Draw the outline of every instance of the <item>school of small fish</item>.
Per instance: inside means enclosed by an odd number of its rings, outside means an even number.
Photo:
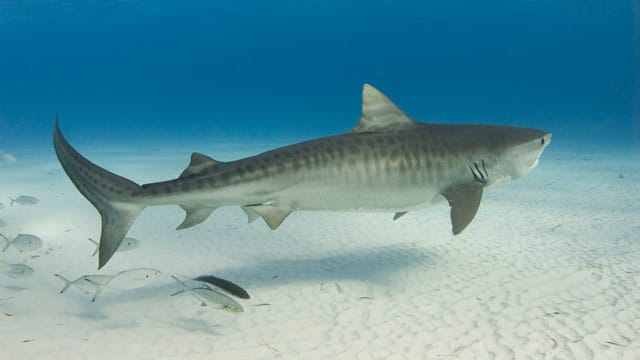
[[[24,278],[32,276],[35,270],[30,266],[26,264],[22,263],[9,263],[3,260],[0,260],[0,273],[10,278],[15,279]]]
[[[2,250],[4,252],[11,246],[15,247],[18,251],[23,252],[28,252],[36,250],[42,248],[43,242],[38,236],[31,234],[18,234],[13,240],[9,240],[6,236],[0,233],[0,237],[4,238],[5,244]]]
[[[2,253],[9,252],[10,247],[16,249],[18,254],[34,252],[43,246],[43,242],[41,238],[33,234],[18,234],[12,238],[7,237],[4,233],[0,233],[0,237],[4,243],[2,246]],[[34,269],[26,263],[28,260],[37,258],[40,255],[32,255],[21,262],[14,262],[4,259],[0,259],[0,275],[15,280],[29,278],[34,274]],[[20,195],[14,199],[10,198],[11,202],[10,205],[15,202],[22,205],[33,205],[37,203],[38,199],[29,195]],[[16,159],[10,154],[0,151],[0,160],[12,162]],[[0,227],[8,227],[9,224],[3,219],[0,218]],[[0,202],[0,210],[5,208],[4,203]],[[9,256],[16,256],[14,254]]]
[[[201,306],[206,306],[232,313],[240,313],[244,311],[243,306],[231,297],[250,299],[249,293],[241,287],[227,280],[210,275],[201,275],[193,278],[185,277],[182,281],[175,275],[170,276],[182,287],[170,296],[188,293],[199,301]],[[159,279],[163,273],[159,270],[152,268],[131,268],[112,275],[106,274],[88,274],[82,275],[72,280],[58,273],[53,275],[64,283],[59,293],[64,294],[69,288],[74,287],[86,295],[92,295],[91,302],[95,302],[99,295],[106,289],[122,291],[137,289],[147,285]],[[38,235],[26,233],[20,233],[12,237],[0,232],[0,237],[4,242],[2,253],[8,252],[12,248],[19,254],[33,252],[42,248],[44,242]],[[34,269],[24,261],[15,263],[0,259],[0,274],[15,281],[31,277],[34,273]],[[30,195],[20,195],[14,198],[9,197],[9,205],[32,206],[38,204],[39,200],[35,197]],[[127,236],[116,251],[129,251],[140,247],[140,240]],[[0,150],[0,160],[7,161],[16,160],[13,156]],[[91,238],[87,238],[95,247],[92,256],[97,254],[100,244]],[[0,227],[5,227],[9,225],[6,221],[0,218]],[[31,255],[29,259],[36,259],[41,255]],[[4,209],[5,205],[0,201],[0,209]],[[44,254],[49,254],[48,249]]]
[[[74,280],[70,280],[59,274],[53,274],[58,278],[64,282],[64,287],[59,291],[60,295],[67,291],[72,285],[88,295],[96,292],[96,284],[103,285],[109,281],[113,276],[111,275],[83,275],[79,277]]]
[[[10,206],[16,203],[20,205],[27,206],[34,205],[38,203],[39,201],[36,197],[28,195],[21,195],[16,198],[9,198],[10,200]]]
[[[225,287],[221,287],[213,288],[206,282],[199,281],[194,279],[189,279],[198,284],[194,286],[188,286],[185,281],[181,280],[175,275],[170,275],[174,280],[179,283],[182,289],[170,295],[174,296],[185,293],[189,293],[201,302],[201,306],[208,306],[214,308],[221,309],[228,312],[235,313],[239,313],[244,311],[243,307],[237,302],[230,297],[217,290],[227,291],[230,294],[237,297],[236,291],[230,291]],[[240,287],[223,279],[220,279],[240,289]]]
[[[100,295],[105,288],[117,290],[130,290],[142,287],[158,279],[161,275],[161,271],[153,268],[136,268],[122,271],[114,275],[102,275],[98,274],[92,275],[83,275],[72,281],[59,274],[53,274],[65,283],[63,288],[60,290],[60,294],[64,293],[72,284],[87,294],[94,293],[93,297],[91,301],[95,302],[96,298]]]
[[[140,242],[138,239],[130,237],[125,237],[122,242],[119,246],[116,251],[120,252],[132,250],[137,248],[140,246]],[[95,247],[93,254],[92,252],[92,257],[96,255],[98,253],[99,247],[99,243],[91,238],[87,239],[96,246]]]

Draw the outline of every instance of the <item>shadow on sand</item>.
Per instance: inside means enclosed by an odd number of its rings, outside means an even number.
[[[218,268],[205,273],[232,281],[249,290],[264,287],[276,286],[293,283],[308,283],[346,280],[385,283],[397,272],[413,266],[433,267],[438,258],[423,247],[407,245],[391,245],[386,246],[354,250],[345,253],[320,257],[304,258],[287,258],[270,260],[239,267],[227,268]],[[121,292],[118,296],[122,300],[142,300],[170,294],[180,289],[176,282],[163,282],[156,285],[152,285],[132,291]],[[181,274],[188,276],[197,276],[203,274]],[[109,293],[102,296],[108,297]]]

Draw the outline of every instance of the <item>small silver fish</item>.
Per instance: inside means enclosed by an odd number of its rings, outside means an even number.
[[[12,245],[21,252],[25,252],[32,251],[36,250],[42,247],[43,241],[38,237],[34,235],[30,234],[20,234],[12,240],[10,240],[1,233],[0,236],[5,240],[5,244],[2,250],[4,252]]]
[[[142,287],[158,279],[162,275],[161,271],[153,268],[136,268],[134,269],[124,270],[111,277],[112,278],[103,283],[96,282],[91,279],[86,279],[84,280],[96,286],[96,291],[92,300],[93,303],[104,288],[108,288],[118,290],[130,290]]]
[[[217,290],[221,290],[229,294],[242,299],[250,299],[250,296],[247,291],[238,285],[227,280],[210,275],[201,275],[191,280],[199,282],[205,283],[211,286]]]
[[[24,278],[32,276],[34,272],[34,269],[28,265],[20,263],[11,264],[4,261],[0,259],[0,272],[7,276],[11,278]]]
[[[178,295],[186,292],[190,293],[200,301],[204,305],[221,309],[228,312],[237,313],[243,312],[242,306],[234,300],[228,296],[218,292],[206,284],[202,284],[194,288],[190,288],[183,282],[173,275],[171,275],[173,279],[179,283],[184,288],[170,296]]]
[[[116,251],[127,251],[132,250],[139,247],[140,243],[141,242],[137,239],[130,237],[125,237],[124,239]],[[99,249],[99,243],[91,238],[87,239],[94,244],[96,246],[92,256],[94,256],[98,253]]]
[[[113,275],[83,275],[72,281],[59,274],[53,274],[65,283],[63,288],[59,291],[60,294],[64,293],[71,285],[75,286],[86,294],[95,293],[96,289],[96,284],[102,285],[106,283],[113,278]],[[90,278],[91,282],[87,281]]]
[[[20,195],[20,196],[14,199],[13,198],[9,198],[11,202],[10,201],[10,205],[14,205],[12,204],[17,203],[20,205],[34,205],[38,203],[39,201],[37,198],[29,195]]]

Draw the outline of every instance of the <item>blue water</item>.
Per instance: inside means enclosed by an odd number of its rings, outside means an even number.
[[[58,114],[64,131],[75,146],[146,145],[185,145],[197,143],[297,140],[345,132],[356,123],[360,112],[360,90],[365,81],[377,86],[415,119],[445,123],[494,123],[543,128],[554,133],[554,146],[633,147],[640,143],[640,19],[640,6],[634,1],[613,0],[403,1],[189,1],[1,1],[0,6],[0,148],[13,153],[51,151],[50,140],[54,116]]]

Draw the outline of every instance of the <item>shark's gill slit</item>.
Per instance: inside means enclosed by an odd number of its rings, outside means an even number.
[[[481,179],[477,173],[475,172],[473,167],[471,166],[469,166],[469,168],[475,180],[475,181],[480,182],[482,182]]]
[[[481,170],[480,170],[478,165],[477,162],[474,162],[474,166],[478,174],[481,176],[483,182],[485,179],[485,177]]]
[[[489,177],[489,175],[485,164],[485,160],[483,158],[481,161],[483,169],[486,175],[487,180]]]

